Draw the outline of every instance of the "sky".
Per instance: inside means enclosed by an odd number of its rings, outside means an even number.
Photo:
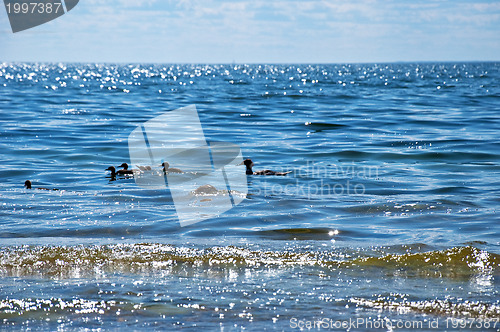
[[[416,61],[500,61],[500,1],[424,0],[403,1],[387,0],[301,0],[86,0],[81,0],[74,9],[53,21],[15,34],[11,30],[5,7],[0,9],[0,61],[143,63],[340,63]]]

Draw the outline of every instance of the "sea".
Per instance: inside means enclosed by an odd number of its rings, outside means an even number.
[[[133,330],[188,330],[385,331],[500,330],[500,62],[325,64],[199,64],[5,63],[0,64],[0,330],[81,331]],[[240,200],[228,208],[205,216],[188,225],[180,222],[179,207],[168,187],[154,189],[139,185],[136,175],[111,177],[106,168],[127,163],[135,169],[129,146],[130,133],[154,118],[186,108],[196,109],[203,136],[207,142],[226,142],[239,147],[240,159],[252,159],[254,171],[267,169],[289,173],[284,176],[246,175],[244,165],[238,178],[246,185]],[[201,194],[200,202],[231,195],[231,189]],[[161,165],[151,165],[151,171],[161,177]],[[31,180],[33,189],[24,188],[25,180]]]

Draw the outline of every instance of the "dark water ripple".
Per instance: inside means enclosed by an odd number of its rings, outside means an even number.
[[[0,65],[0,245],[0,322],[19,328],[110,328],[243,327],[287,329],[291,318],[367,318],[380,311],[392,320],[461,317],[499,318],[498,255],[500,251],[500,63],[355,64],[351,65],[197,65],[4,63]],[[245,157],[254,160],[256,169],[292,171],[287,177],[248,177],[249,195],[240,205],[218,217],[181,229],[168,191],[139,189],[131,177],[109,182],[104,168],[129,161],[127,137],[136,126],[163,113],[195,103],[208,141],[228,141],[240,145]],[[22,183],[29,178],[35,186],[61,190],[25,190]],[[304,316],[303,306],[310,308],[311,317]]]

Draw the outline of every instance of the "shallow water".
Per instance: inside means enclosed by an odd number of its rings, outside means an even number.
[[[53,329],[60,328],[132,328],[206,327],[212,329],[293,329],[296,324],[328,319],[333,323],[361,319],[351,330],[388,329],[387,323],[423,323],[421,327],[451,329],[468,320],[465,329],[500,329],[499,287],[500,236],[500,148],[500,63],[321,65],[208,65],[0,64],[0,150],[2,155],[0,193],[0,320],[4,327]],[[248,196],[241,204],[215,218],[181,228],[169,191],[139,188],[132,177],[110,181],[104,169],[129,161],[128,136],[138,125],[168,111],[195,104],[208,142],[227,141],[239,145],[245,158],[253,158],[256,170],[266,168],[292,172],[284,177],[248,176]],[[34,186],[60,190],[25,190],[22,185],[29,178]],[[345,331],[349,326],[328,325]]]

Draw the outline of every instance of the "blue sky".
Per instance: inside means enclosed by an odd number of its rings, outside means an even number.
[[[361,0],[357,1],[317,0],[254,0],[80,0],[79,4],[66,15],[40,26],[13,34],[4,8],[0,8],[0,61],[126,62],[189,63],[332,63],[418,61],[455,61],[500,60],[500,1],[429,0],[425,1]]]

